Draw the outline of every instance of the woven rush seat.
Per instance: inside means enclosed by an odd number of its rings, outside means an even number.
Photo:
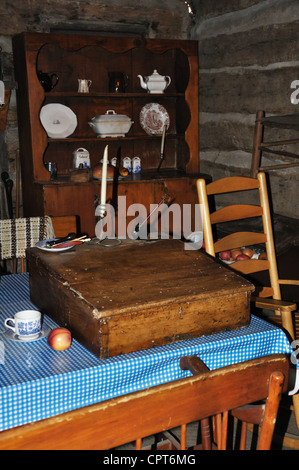
[[[47,216],[41,217],[21,218],[0,220],[0,239],[1,259],[22,258],[26,258],[26,249],[35,245],[39,241],[45,239],[54,237],[54,232],[51,218]]]

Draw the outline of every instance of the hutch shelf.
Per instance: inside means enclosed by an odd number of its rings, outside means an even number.
[[[94,237],[95,223],[95,201],[100,194],[100,181],[94,179],[84,182],[73,182],[69,176],[73,165],[73,154],[79,147],[88,150],[92,167],[102,159],[105,146],[109,146],[109,159],[140,156],[142,169],[141,174],[132,174],[125,178],[107,182],[107,200],[116,204],[117,196],[127,196],[126,204],[141,203],[149,210],[151,204],[158,204],[166,190],[171,196],[173,201],[180,205],[197,203],[196,180],[199,176],[198,85],[198,57],[196,41],[166,40],[38,33],[23,33],[13,37],[15,71],[18,84],[17,99],[24,216],[47,215],[78,215],[82,231]],[[61,104],[71,109],[77,119],[77,126],[70,136],[62,138],[49,138],[40,120],[41,108],[50,103]],[[164,159],[159,171],[161,135],[147,135],[140,122],[140,111],[148,103],[161,104],[169,117],[169,127],[166,133]],[[127,116],[134,122],[125,137],[111,138],[98,138],[88,123],[96,115],[105,114],[108,109]],[[155,69],[159,74],[171,77],[171,82],[163,94],[151,94],[142,88],[138,75],[147,76],[152,74]],[[128,78],[125,93],[109,92],[108,73],[121,70]],[[40,72],[55,76],[55,87],[46,92],[39,79]],[[78,93],[78,79],[92,80],[89,93]],[[57,179],[52,179],[44,164],[55,161],[57,168]]]

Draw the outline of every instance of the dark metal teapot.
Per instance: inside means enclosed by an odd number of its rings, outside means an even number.
[[[57,84],[59,79],[58,75],[54,73],[50,74],[41,72],[43,71],[38,71],[37,74],[39,80],[45,91],[47,92],[51,91]]]

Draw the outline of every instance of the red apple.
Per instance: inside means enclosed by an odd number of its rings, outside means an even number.
[[[57,351],[62,351],[67,349],[70,347],[72,340],[71,334],[69,330],[65,328],[56,328],[51,331],[48,336],[48,343],[52,349],[56,350]]]
[[[245,254],[241,254],[236,257],[236,261],[246,260],[250,259],[249,256],[248,256]]]
[[[231,255],[230,251],[221,251],[223,252],[219,252],[219,255],[220,259],[227,261],[229,261],[231,257]]]
[[[254,253],[254,251],[249,248],[246,248],[242,249],[243,254],[247,255],[249,258],[253,258],[252,257]]]
[[[231,250],[231,256],[233,260],[236,260],[237,256],[241,255],[242,254],[242,250],[238,248],[239,249],[235,249]]]

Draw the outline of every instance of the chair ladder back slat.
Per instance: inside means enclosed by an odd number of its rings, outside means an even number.
[[[263,260],[249,259],[251,260],[247,260],[237,261],[233,263],[233,269],[243,274],[251,274],[260,272],[265,271],[269,269],[269,263],[267,260]],[[273,288],[272,291],[273,293]]]
[[[209,195],[225,193],[239,191],[255,189],[259,188],[259,180],[253,179],[246,177],[226,177],[228,178],[223,178],[210,183],[207,186],[207,194]]]
[[[266,242],[266,237],[264,233],[248,232],[237,232],[228,235],[216,241],[214,245],[214,249],[216,253],[222,251],[249,245],[261,244]]]
[[[250,205],[246,204],[231,205],[224,207],[210,214],[210,219],[212,224],[220,223],[225,222],[242,219],[260,216],[262,215],[262,208],[259,206]]]

